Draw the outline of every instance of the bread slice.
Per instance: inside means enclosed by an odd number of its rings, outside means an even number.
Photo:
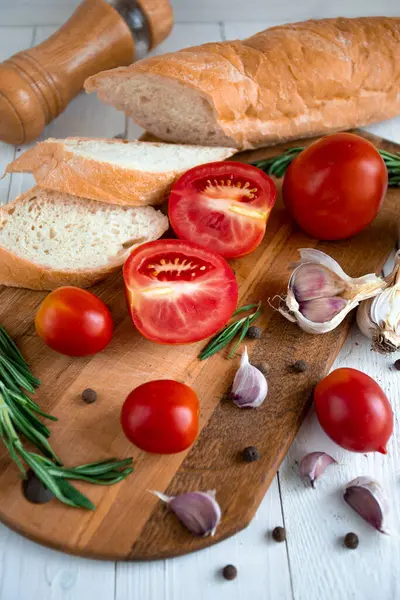
[[[0,209],[0,285],[45,290],[49,290],[65,285],[88,287],[115,271],[122,265],[133,248],[142,243],[157,239],[168,229],[168,217],[151,207],[122,207],[51,191],[45,191],[35,187]]]
[[[192,167],[209,162],[224,160],[236,151],[230,148],[200,147],[108,139],[67,138],[63,140],[49,139],[36,145],[24,153],[7,167],[6,172],[33,172],[38,186],[96,200],[124,205],[139,206],[162,203],[166,194],[179,176]]]

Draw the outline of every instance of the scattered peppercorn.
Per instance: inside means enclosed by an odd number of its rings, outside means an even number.
[[[347,533],[344,539],[344,546],[349,549],[355,549],[357,548],[359,544],[359,539],[358,537],[355,533],[351,532]]]
[[[278,542],[284,542],[286,539],[286,531],[284,527],[278,526],[277,525],[272,532],[272,536],[275,541]]]
[[[41,481],[30,468],[27,472],[26,477],[22,483],[22,488],[24,496],[29,502],[36,504],[43,504],[48,502],[53,499],[54,495]]]
[[[223,577],[227,580],[233,580],[236,578],[237,574],[237,568],[233,565],[227,565],[223,568],[222,573]]]
[[[394,365],[395,369],[400,371],[400,359],[397,359],[394,363]]]
[[[82,400],[86,403],[91,404],[89,403],[94,403],[97,399],[97,392],[92,389],[88,388],[83,391],[82,396]]]
[[[243,460],[246,462],[253,462],[258,460],[259,458],[259,453],[256,447],[252,446],[249,446],[244,449],[242,453]]]
[[[293,372],[300,373],[307,371],[308,366],[305,360],[297,360],[291,367],[291,369]]]
[[[259,327],[255,326],[251,326],[247,331],[246,336],[247,338],[252,339],[260,339],[262,336],[262,329]]]
[[[266,361],[262,361],[262,362],[255,364],[254,366],[265,375],[267,375],[271,369],[270,365]]]

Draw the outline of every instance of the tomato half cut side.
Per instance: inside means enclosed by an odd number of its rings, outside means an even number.
[[[195,244],[174,239],[166,239],[146,243],[134,250],[126,262],[123,271],[129,308],[134,325],[147,338],[156,342],[168,344],[185,344],[200,341],[214,334],[225,325],[236,308],[238,297],[238,286],[233,271],[225,260],[217,254]]]
[[[176,235],[181,239],[197,243],[220,254],[226,258],[236,258],[250,253],[260,244],[264,236],[269,215],[276,199],[276,187],[272,179],[259,169],[251,165],[230,161],[205,164],[192,168],[179,178],[172,188],[169,199],[169,218]]]

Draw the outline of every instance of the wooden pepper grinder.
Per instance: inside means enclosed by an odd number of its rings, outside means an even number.
[[[167,37],[172,27],[173,21],[172,10],[168,0],[84,0],[71,17],[56,33],[36,47],[17,53],[0,65],[0,140],[13,144],[22,144],[33,140],[39,136],[46,125],[64,110],[69,102],[79,93],[86,78],[100,71],[131,63],[143,56]]]

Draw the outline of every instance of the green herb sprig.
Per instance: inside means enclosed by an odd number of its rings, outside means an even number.
[[[227,326],[211,340],[198,356],[199,360],[204,360],[210,357],[231,343],[235,337],[239,334],[239,338],[227,357],[232,358],[240,344],[245,337],[249,328],[262,313],[262,309],[261,302],[254,304],[249,304],[238,309],[233,313],[233,317],[245,312],[256,309],[253,313],[234,322]]]
[[[291,163],[306,147],[295,147],[297,148],[292,148],[283,153],[283,154],[266,159],[252,162],[251,164],[257,167],[269,175],[279,178],[283,177],[287,169]],[[396,187],[400,186],[400,153],[395,154],[379,149],[378,150],[384,161],[389,175],[388,184],[391,187]]]
[[[68,480],[79,480],[98,485],[111,485],[121,481],[133,472],[131,458],[120,460],[114,458],[73,467],[64,467],[48,441],[50,431],[37,415],[54,421],[58,418],[43,412],[40,408],[26,393],[33,393],[40,384],[39,380],[32,375],[28,365],[15,344],[4,329],[0,325],[0,436],[10,455],[24,476],[26,476],[26,465],[30,468],[46,487],[62,502],[70,506],[92,510],[96,507],[87,497],[71,485]],[[20,434],[34,445],[43,455],[26,450],[20,438]]]

